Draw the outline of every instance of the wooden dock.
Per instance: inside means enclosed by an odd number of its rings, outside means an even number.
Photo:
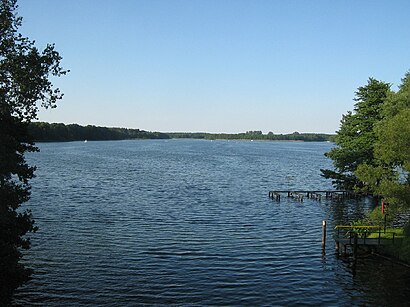
[[[336,253],[339,254],[339,250],[342,249],[342,255],[346,255],[347,249],[355,250],[359,246],[369,247],[373,246],[390,245],[394,245],[399,238],[396,237],[394,232],[387,232],[382,229],[382,227],[376,226],[359,226],[343,225],[339,225],[335,227],[335,233],[334,237],[336,245]]]
[[[349,261],[349,264],[352,269],[353,276],[356,274],[357,261],[361,250],[366,250],[366,252],[377,250],[379,246],[388,245],[401,244],[403,236],[395,236],[395,232],[387,232],[379,226],[369,226],[337,225],[335,228],[335,232],[334,237],[336,245],[336,253],[337,257],[341,256]],[[322,235],[322,253],[325,253],[325,250]],[[323,232],[325,235],[326,231],[324,228]],[[341,249],[341,254],[339,253]]]
[[[287,195],[288,198],[292,198],[298,201],[303,202],[304,198],[313,199],[319,201],[323,198],[329,199],[342,200],[346,198],[354,198],[358,195],[352,191],[342,190],[273,190],[268,193],[269,198],[279,201],[281,200],[282,195]]]

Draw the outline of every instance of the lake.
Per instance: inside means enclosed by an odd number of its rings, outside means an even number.
[[[38,144],[42,152],[28,155],[28,161],[38,167],[36,178],[32,180],[32,198],[25,206],[31,209],[39,229],[32,237],[32,248],[25,255],[25,263],[36,270],[32,280],[15,294],[15,301],[26,306],[61,306],[84,305],[98,306],[183,305],[253,306],[268,305],[353,305],[406,306],[410,299],[410,274],[408,269],[375,257],[360,259],[355,276],[348,264],[335,257],[332,238],[334,226],[361,216],[370,208],[370,202],[349,200],[343,203],[328,200],[316,201],[307,199],[302,203],[285,197],[279,202],[268,198],[268,190],[309,189],[331,189],[331,183],[320,176],[320,168],[331,168],[331,162],[322,155],[332,147],[331,143],[224,141],[188,140],[139,140],[134,141],[47,143]],[[322,220],[327,220],[328,225],[326,255],[321,250]]]

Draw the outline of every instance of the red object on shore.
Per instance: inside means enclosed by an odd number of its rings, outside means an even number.
[[[382,203],[381,208],[382,214],[385,214],[385,204],[383,200]]]

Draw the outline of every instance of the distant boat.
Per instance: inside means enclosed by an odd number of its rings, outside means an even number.
[[[84,140],[84,143],[87,143],[87,140]]]

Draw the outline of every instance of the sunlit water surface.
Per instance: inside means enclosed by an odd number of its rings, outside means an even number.
[[[407,270],[376,258],[359,260],[357,273],[354,277],[348,264],[335,258],[331,229],[337,224],[362,215],[370,205],[362,202],[349,201],[344,205],[324,200],[320,202],[305,199],[303,204],[283,196],[281,203],[268,199],[268,191],[274,189],[331,189],[331,184],[320,176],[320,169],[332,167],[323,154],[333,146],[329,143],[214,141],[194,140],[146,140],[133,141],[52,143],[38,144],[42,152],[29,155],[29,161],[38,167],[29,204],[40,230],[32,236],[32,249],[25,255],[26,263],[35,270],[34,279],[17,292],[15,301],[26,306],[36,305],[44,306],[91,305],[95,306],[180,305],[376,305],[384,306],[405,305],[410,301],[410,276]],[[325,218],[328,224],[326,256],[321,255],[321,224]]]

